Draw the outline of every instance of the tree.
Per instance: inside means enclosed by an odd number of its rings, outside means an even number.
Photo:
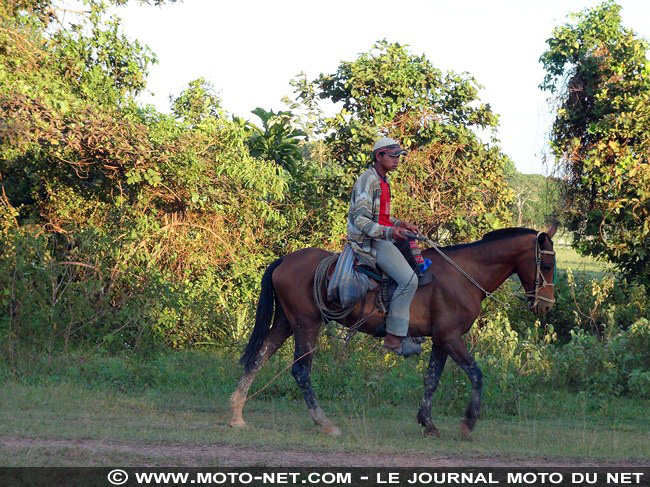
[[[549,177],[538,174],[524,174],[517,171],[513,168],[507,175],[507,181],[515,193],[515,197],[511,208],[516,217],[512,222],[518,226],[524,226],[538,229],[545,228],[556,219],[561,210],[562,201],[561,196],[562,181],[555,177]]]
[[[567,182],[567,210],[564,215],[569,229],[573,231],[577,249],[582,253],[609,260],[629,276],[650,282],[650,65],[647,58],[648,42],[621,25],[620,6],[609,0],[595,8],[585,10],[572,16],[574,22],[557,27],[548,41],[548,50],[540,57],[547,74],[541,88],[557,95],[557,111],[551,134],[551,146]]]
[[[188,88],[181,93],[178,97],[171,97],[172,112],[176,117],[181,119],[195,127],[197,127],[206,122],[211,123],[223,115],[219,100],[212,85],[203,78],[199,78],[190,82]]]
[[[290,173],[294,178],[302,160],[302,155],[300,149],[300,142],[307,136],[304,132],[292,126],[292,112],[282,111],[275,113],[258,107],[251,112],[258,116],[262,122],[262,129],[253,124],[248,125],[251,134],[248,139],[247,144],[252,156],[266,160],[273,161]]]
[[[356,60],[342,62],[335,73],[321,76],[310,83],[304,81],[296,83],[298,98],[311,105],[315,97],[336,103],[341,109],[333,116],[325,119],[320,130],[325,137],[333,164],[339,164],[344,172],[339,183],[340,199],[347,202],[354,179],[370,162],[370,154],[374,140],[381,135],[387,135],[400,140],[410,153],[405,163],[393,179],[395,206],[400,212],[399,217],[416,222],[428,233],[438,238],[445,234],[456,240],[476,237],[485,231],[505,224],[510,219],[507,204],[512,195],[502,175],[506,158],[493,139],[487,144],[476,134],[497,127],[497,117],[487,104],[481,103],[477,96],[479,87],[470,75],[444,74],[433,66],[425,57],[412,54],[401,44],[380,41]]]
[[[145,87],[146,69],[154,57],[146,48],[120,34],[118,19],[108,19],[103,1],[89,1],[76,26],[52,20],[50,2],[0,2],[0,290],[12,289],[11,296],[0,292],[0,346],[47,342],[48,347],[81,341],[137,347],[150,338],[175,346],[212,341],[241,332],[253,302],[260,272],[276,256],[287,252],[286,234],[307,216],[282,205],[287,191],[287,175],[275,162],[252,158],[246,146],[248,134],[243,124],[223,112],[210,84],[199,78],[172,101],[173,114],[165,116],[151,107],[139,106],[135,97]]]

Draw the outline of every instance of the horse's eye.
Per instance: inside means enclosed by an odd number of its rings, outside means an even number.
[[[545,271],[549,271],[551,270],[551,266],[547,265],[542,265],[542,269]]]

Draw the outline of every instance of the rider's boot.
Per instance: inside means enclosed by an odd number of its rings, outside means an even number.
[[[416,274],[418,278],[418,287],[426,285],[430,283],[434,280],[434,275],[430,272],[423,271],[419,270]]]
[[[383,347],[399,355],[406,357],[416,354],[420,354],[422,351],[421,345],[415,342],[413,338],[409,336],[401,337],[388,333],[387,332]]]

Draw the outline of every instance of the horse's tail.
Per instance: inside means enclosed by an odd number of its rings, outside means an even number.
[[[255,358],[261,347],[264,340],[268,334],[270,327],[274,309],[274,290],[272,280],[272,275],[275,269],[282,263],[283,259],[279,258],[269,265],[264,273],[261,283],[261,291],[257,306],[254,328],[248,343],[239,361],[247,372],[253,368],[255,364]]]

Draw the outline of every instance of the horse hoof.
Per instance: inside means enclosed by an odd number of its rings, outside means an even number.
[[[336,437],[341,436],[342,434],[338,427],[334,426],[336,425],[332,425],[330,426],[326,426],[322,428],[322,433],[329,436]]]
[[[439,430],[438,431],[435,427],[433,428],[426,428],[424,432],[425,436],[435,437],[436,438],[440,438],[441,436]]]
[[[234,419],[230,421],[229,426],[233,428],[239,429],[243,429],[247,428],[247,425],[243,419],[238,419],[236,420]]]
[[[471,436],[472,429],[467,425],[465,421],[461,421],[460,425],[460,429],[461,437],[464,440],[468,440],[472,437]]]

